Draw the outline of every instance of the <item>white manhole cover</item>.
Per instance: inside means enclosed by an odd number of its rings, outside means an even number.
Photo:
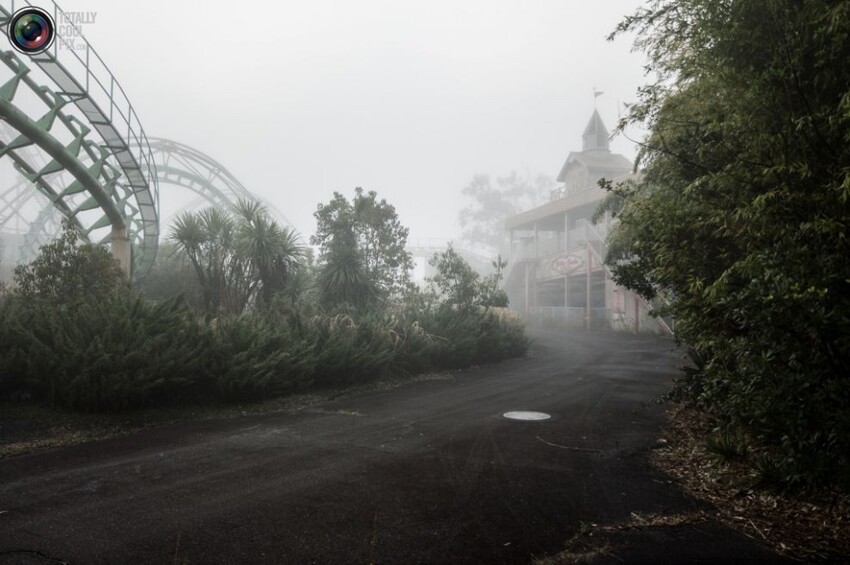
[[[549,414],[531,411],[511,411],[503,414],[503,417],[514,420],[533,421],[538,421],[547,420],[551,418]]]

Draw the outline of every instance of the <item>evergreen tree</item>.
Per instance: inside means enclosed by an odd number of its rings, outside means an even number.
[[[406,248],[409,230],[401,224],[394,207],[383,199],[378,200],[376,191],[365,193],[359,186],[351,203],[342,195],[335,192],[332,200],[327,204],[320,204],[314,215],[317,221],[317,232],[311,239],[311,244],[319,246],[320,254],[319,260],[323,267],[323,279],[326,284],[333,280],[350,284],[361,298],[372,295],[376,304],[383,307],[400,300],[410,288],[410,274],[414,266],[412,257]]]

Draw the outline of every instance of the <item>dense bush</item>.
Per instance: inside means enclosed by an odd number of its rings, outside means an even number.
[[[620,223],[609,242],[609,260],[617,280],[649,298],[660,288],[672,295],[679,337],[693,350],[696,363],[681,381],[683,393],[711,414],[730,435],[749,438],[758,449],[757,469],[789,486],[842,482],[850,491],[850,370],[850,266],[847,233],[850,207],[850,42],[850,3],[815,0],[726,1],[655,0],[622,23],[620,31],[637,32],[637,45],[646,51],[657,80],[643,89],[625,122],[641,122],[651,130],[640,155],[645,168],[637,184],[613,189],[620,202]]]
[[[310,269],[288,264],[266,282],[266,287],[278,289],[278,293],[255,294],[250,310],[237,315],[214,317],[221,310],[213,307],[204,318],[181,297],[152,302],[130,289],[116,263],[103,248],[81,244],[69,225],[61,238],[43,248],[36,261],[16,271],[17,289],[0,297],[0,399],[29,399],[61,407],[89,411],[114,411],[143,407],[194,403],[257,401],[316,387],[344,386],[388,376],[467,366],[524,354],[527,344],[522,325],[495,305],[504,303],[497,274],[482,281],[453,250],[435,259],[442,276],[432,292],[410,292],[403,309],[344,300],[330,305],[305,300],[309,286]],[[269,264],[281,261],[287,246],[279,245]],[[158,285],[147,285],[148,296],[154,295]],[[184,227],[195,220],[186,215]],[[209,259],[198,251],[198,261]]]
[[[16,267],[14,271],[15,293],[25,299],[53,304],[71,304],[97,297],[98,299],[124,293],[128,290],[127,280],[118,263],[105,248],[83,242],[72,223],[66,221],[63,226],[63,232],[56,240],[41,247],[38,256],[29,264]]]
[[[178,299],[156,305],[125,295],[61,306],[27,301],[19,297],[7,299],[0,308],[0,321],[4,326],[0,370],[0,394],[25,394],[49,404],[84,410],[113,410],[152,405],[176,404],[208,395],[203,385],[208,378],[212,347],[212,336],[204,326],[196,323],[188,309]]]
[[[390,316],[364,315],[357,319],[348,314],[302,316],[298,314],[247,314],[219,321],[198,319],[180,298],[155,304],[127,294],[63,305],[28,300],[14,294],[0,301],[0,398],[29,399],[61,407],[90,411],[113,411],[131,408],[217,401],[230,402],[261,400],[314,387],[343,386],[389,376],[443,369],[453,369],[524,354],[528,344],[519,320],[493,309],[458,311],[449,307]]]
[[[304,390],[312,384],[316,363],[313,344],[299,336],[288,327],[271,323],[267,316],[243,315],[221,322],[216,333],[216,358],[213,375],[217,397],[225,401],[259,400]]]
[[[388,328],[391,333],[393,342],[394,360],[393,366],[395,370],[408,374],[412,374],[432,369],[434,365],[431,360],[435,346],[435,337],[426,332],[421,322],[412,314],[399,313],[388,321]]]
[[[219,322],[199,320],[179,298],[155,304],[127,295],[63,306],[40,305],[14,296],[0,302],[0,398],[25,398],[74,409],[97,411],[217,401],[231,402],[261,400],[314,387],[350,385],[394,374],[411,374],[428,370],[453,369],[524,354],[527,344],[521,323],[494,310],[459,312],[444,307],[417,319],[401,315],[395,317],[365,316],[358,321],[350,315],[316,316],[299,320],[250,313]]]
[[[310,321],[311,339],[315,347],[316,368],[315,379],[318,386],[342,385],[360,382],[381,376],[391,367],[394,357],[391,334],[388,326],[380,321],[367,319],[357,322],[350,315],[338,314],[331,316],[317,316]]]
[[[459,368],[473,364],[496,362],[512,357],[525,355],[528,345],[523,323],[516,317],[509,315],[499,309],[488,309],[480,308],[463,310],[441,307],[422,318],[423,328],[432,336],[433,344],[430,352],[432,365],[441,368]]]

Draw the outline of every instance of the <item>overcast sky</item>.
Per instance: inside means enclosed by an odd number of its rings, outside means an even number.
[[[476,173],[503,175],[511,171],[556,176],[568,152],[581,149],[581,134],[593,110],[593,87],[606,93],[596,101],[604,122],[612,129],[623,103],[635,100],[635,89],[644,82],[641,55],[631,53],[631,39],[604,40],[619,20],[642,3],[636,0],[468,0],[409,2],[398,0],[236,2],[163,0],[120,2],[101,0],[59,0],[63,10],[97,12],[95,23],[83,24],[83,32],[111,68],[135,106],[148,135],[169,138],[193,146],[223,163],[250,189],[276,204],[306,237],[313,233],[315,206],[338,190],[350,196],[357,185],[375,191],[395,205],[413,237],[457,237],[457,212],[466,204],[460,192]],[[613,142],[612,149],[633,159],[635,147],[622,137]],[[180,190],[163,184],[162,192]]]

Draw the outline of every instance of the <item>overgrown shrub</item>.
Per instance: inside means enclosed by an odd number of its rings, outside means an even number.
[[[126,295],[62,306],[37,303],[14,297],[0,301],[0,398],[26,397],[56,406],[89,411],[112,411],[132,408],[214,401],[236,402],[261,400],[313,387],[342,386],[376,379],[389,374],[408,374],[437,369],[452,369],[523,355],[528,345],[520,322],[494,310],[456,311],[446,307],[417,317],[404,313],[393,317],[366,316],[356,319],[350,315],[314,316],[306,319],[249,314],[210,323],[196,318],[182,300],[176,299],[157,304]]]
[[[431,351],[431,364],[436,368],[461,368],[470,365],[501,361],[505,359],[524,355],[528,347],[528,341],[525,335],[523,323],[517,317],[508,315],[498,309],[488,309],[482,308],[459,310],[443,305],[421,319],[424,329],[433,336],[434,344]]]
[[[497,275],[481,281],[456,254],[449,252],[443,260],[464,277],[443,277],[443,282],[469,286],[462,294],[470,301],[458,303],[454,292],[412,294],[405,309],[355,307],[345,303],[323,312],[321,304],[301,304],[297,296],[282,294],[275,299],[267,297],[246,313],[229,317],[200,319],[181,297],[153,303],[131,291],[116,264],[104,249],[81,244],[69,226],[61,239],[43,248],[35,263],[17,270],[18,291],[0,297],[0,399],[31,399],[55,406],[88,411],[116,411],[134,408],[216,401],[231,402],[256,401],[316,387],[343,386],[380,378],[389,374],[408,374],[437,369],[453,369],[524,354],[527,344],[522,324],[502,309],[489,307],[502,302]]]
[[[127,279],[116,259],[103,247],[83,242],[73,225],[67,221],[63,225],[63,232],[57,239],[41,247],[38,256],[29,264],[16,267],[14,271],[15,289],[16,294],[29,300],[44,301],[53,304],[70,304],[94,298],[98,299],[128,292]]]
[[[24,393],[51,405],[83,410],[115,410],[154,405],[170,405],[193,400],[206,400],[210,396],[203,384],[208,377],[211,358],[211,334],[201,325],[197,324],[186,306],[178,299],[155,305],[125,294],[71,305],[57,305],[26,301],[19,296],[4,303],[3,382],[0,393]]]
[[[393,369],[406,374],[413,374],[426,371],[433,368],[431,356],[435,340],[433,336],[426,332],[422,324],[415,317],[401,313],[389,319],[388,328],[391,334],[394,359],[393,364]]]
[[[315,348],[316,364],[315,381],[318,386],[328,386],[343,385],[374,379],[382,376],[391,365],[394,358],[393,340],[388,326],[375,319],[365,318],[359,321],[346,314],[339,314],[331,316],[317,316],[310,320],[310,338]]]
[[[275,325],[266,316],[252,315],[244,315],[221,322],[218,328],[216,343],[216,359],[214,375],[216,395],[224,401],[260,400],[303,390],[312,384],[315,371],[316,362],[313,345],[282,324]]]

